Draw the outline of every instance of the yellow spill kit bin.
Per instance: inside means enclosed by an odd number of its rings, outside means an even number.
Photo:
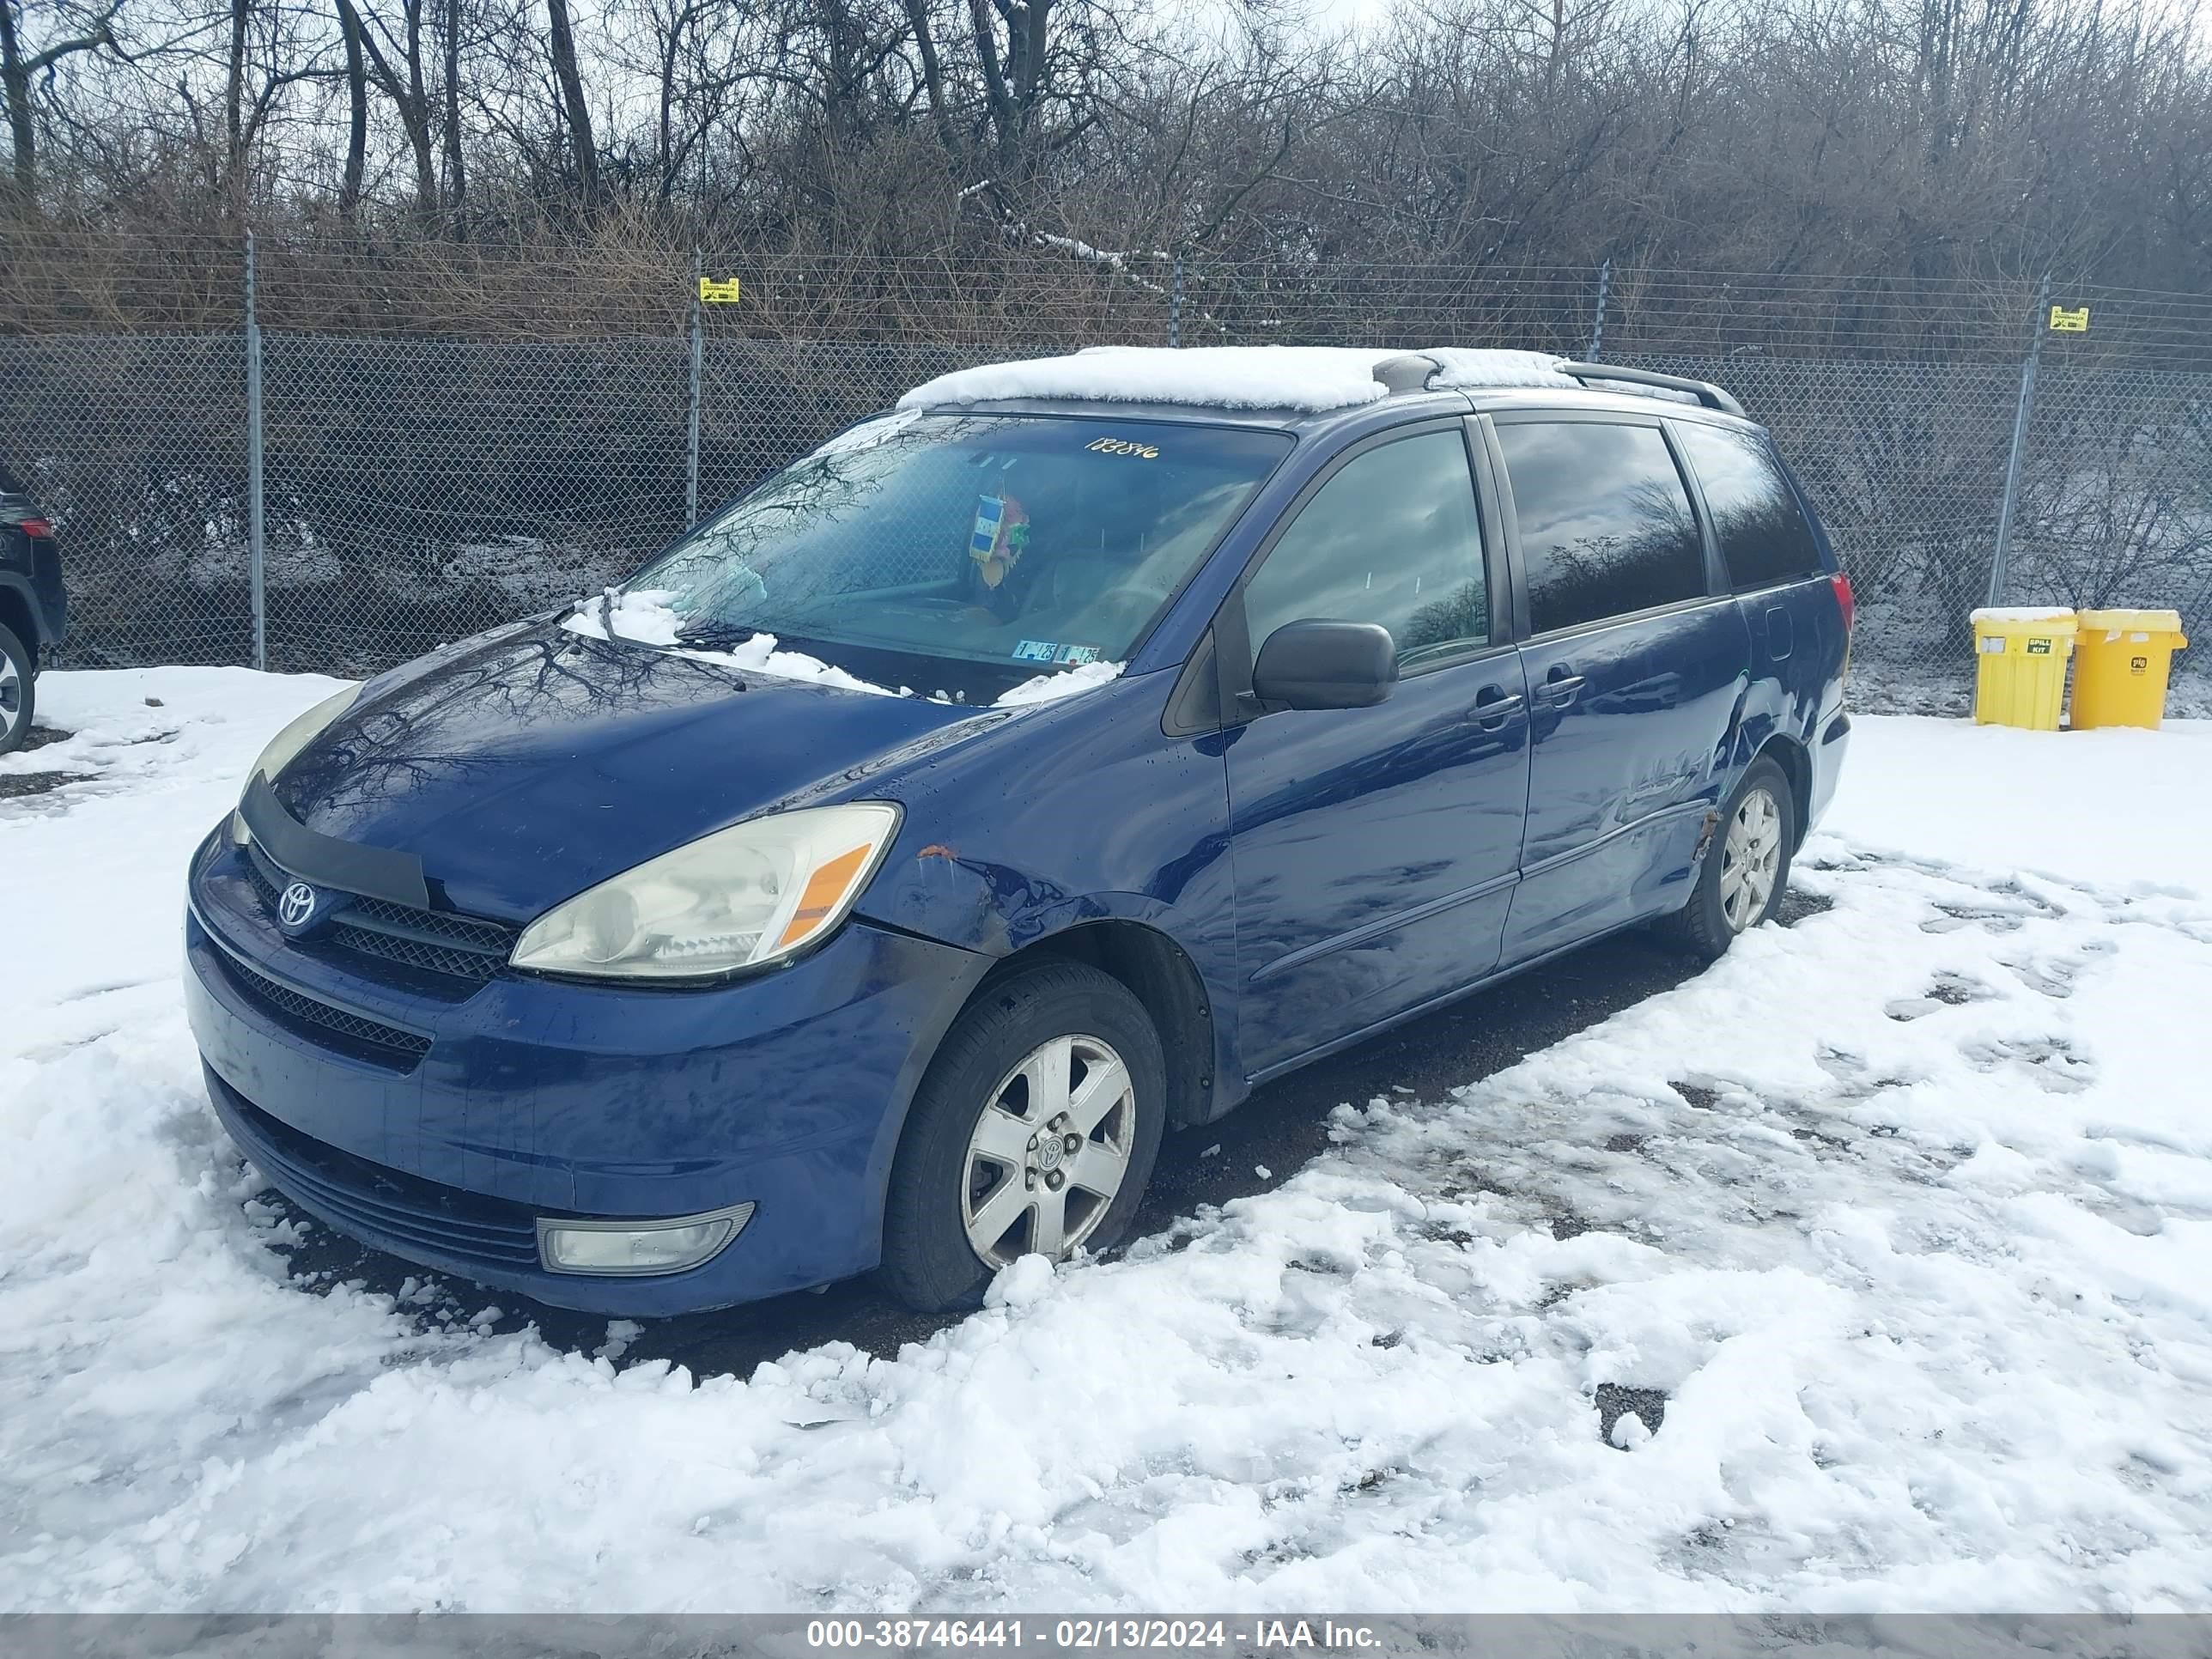
[[[2041,731],[2057,731],[2064,698],[2068,661],[2075,645],[2076,617],[2070,609],[1994,608],[1976,610],[1972,615],[1977,654],[1976,722],[2005,725]]]
[[[2157,728],[2162,717],[2172,653],[2187,647],[2178,611],[2171,610],[2082,611],[2078,616],[2078,660],[2075,673],[2071,726],[2076,730],[2118,726]]]

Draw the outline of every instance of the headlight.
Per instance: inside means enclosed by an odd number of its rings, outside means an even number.
[[[361,687],[357,684],[312,707],[284,726],[261,752],[247,778],[249,782],[256,773],[267,776],[272,783],[282,771],[312,740],[349,708],[359,696]]]
[[[577,976],[683,980],[717,976],[781,960],[837,927],[866,885],[897,830],[901,811],[890,803],[865,803],[791,811],[733,826],[642,864],[558,906],[525,929],[511,959],[516,968]]]

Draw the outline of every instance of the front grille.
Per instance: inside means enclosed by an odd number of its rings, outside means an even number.
[[[276,915],[282,884],[277,877],[280,873],[256,843],[249,846],[249,856],[246,861],[248,876],[264,907],[272,918]]]
[[[295,1027],[311,1026],[316,1032],[336,1035],[357,1051],[367,1050],[362,1057],[404,1069],[411,1068],[431,1047],[430,1039],[416,1033],[391,1026],[315,999],[267,978],[225,951],[222,956],[223,964],[240,988]]]
[[[356,896],[341,915],[366,928],[426,933],[465,950],[505,957],[511,951],[516,936],[514,931],[495,923],[440,912],[424,911],[374,897]]]
[[[501,924],[446,913],[423,910],[371,896],[349,896],[332,914],[332,942],[349,951],[476,984],[488,982],[511,956],[517,933]],[[249,874],[265,909],[275,917],[281,888],[292,878],[255,843],[250,848]]]
[[[210,1072],[209,1090],[228,1132],[275,1188],[302,1209],[338,1228],[430,1250],[440,1255],[504,1267],[537,1269],[536,1213],[520,1206],[461,1191],[362,1159],[300,1133],[258,1109]]]
[[[332,941],[345,948],[460,979],[487,981],[492,976],[503,957],[491,957],[480,953],[351,926],[342,921],[333,927]]]

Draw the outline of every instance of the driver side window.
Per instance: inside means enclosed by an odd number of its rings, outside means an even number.
[[[1392,635],[1402,669],[1488,643],[1490,623],[1480,525],[1467,450],[1459,430],[1431,431],[1379,446],[1346,462],[1306,503],[1247,586],[1245,599],[1251,647],[1255,656],[1273,630],[1291,620],[1318,619],[1381,623]]]

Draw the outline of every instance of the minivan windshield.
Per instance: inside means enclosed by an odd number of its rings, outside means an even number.
[[[710,645],[757,632],[811,643],[1023,672],[1122,660],[1291,446],[1285,434],[1223,426],[1054,416],[898,413],[868,422],[835,438],[696,528],[627,583],[631,592],[659,592],[679,618],[683,639]]]

